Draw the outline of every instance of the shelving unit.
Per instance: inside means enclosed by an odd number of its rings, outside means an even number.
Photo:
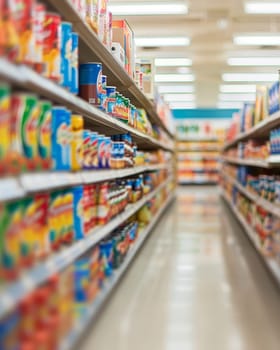
[[[177,141],[177,150],[178,172],[178,183],[182,185],[210,183],[216,183],[218,180],[219,165],[218,161],[219,143],[219,139],[215,137],[196,137],[184,138],[180,137]],[[203,142],[207,142],[204,147]],[[214,151],[214,155],[210,154]]]
[[[106,182],[131,177],[148,172],[165,171],[161,176],[155,177],[154,189],[133,204],[129,204],[122,212],[105,224],[96,227],[82,239],[78,240],[67,246],[63,246],[60,250],[51,252],[47,258],[35,262],[33,266],[19,271],[19,276],[11,282],[6,281],[1,284],[0,291],[0,319],[4,319],[7,314],[17,309],[18,303],[38,288],[47,284],[50,278],[57,274],[60,275],[93,248],[100,246],[100,242],[108,238],[112,232],[120,227],[139,211],[149,201],[160,198],[166,198],[168,188],[169,196],[159,209],[148,225],[139,233],[139,237],[131,247],[121,266],[113,272],[113,276],[104,282],[105,286],[100,291],[93,304],[89,306],[85,315],[75,326],[70,333],[62,343],[59,349],[68,349],[73,348],[120,280],[163,213],[174,198],[174,186],[173,159],[170,163],[152,164],[117,170],[82,170],[75,172],[44,171],[25,173],[0,178],[0,201],[4,203],[11,201],[15,202],[29,196],[33,198],[37,193],[50,192],[62,189],[58,193],[75,186]],[[171,154],[175,152],[175,137],[169,128],[158,115],[156,107],[135,84],[133,80],[103,44],[73,6],[71,0],[45,0],[49,10],[53,10],[61,15],[63,19],[72,23],[74,30],[79,34],[79,62],[101,62],[103,67],[103,74],[108,75],[108,85],[116,86],[117,90],[129,98],[134,105],[145,110],[151,123],[159,128],[161,132],[160,140],[136,129],[112,117],[27,67],[9,62],[4,58],[0,58],[0,80],[9,83],[12,87],[12,92],[16,89],[33,93],[40,97],[67,108],[73,113],[83,116],[86,128],[107,136],[129,133],[138,150],[145,151],[163,150]],[[86,193],[88,197],[97,195],[92,193]],[[82,199],[77,205],[84,206]],[[167,156],[159,159],[171,159]],[[164,177],[165,181],[159,183]],[[95,198],[90,198],[93,203]],[[83,221],[81,225],[83,231]],[[74,299],[70,301],[75,303]]]
[[[255,232],[246,221],[244,218],[233,204],[224,191],[222,191],[221,195],[225,201],[228,205],[233,214],[239,222],[243,228],[246,235],[260,255],[261,258],[264,263],[269,271],[275,279],[276,280],[279,285],[280,283],[280,270],[279,265],[276,260],[272,257],[268,257],[263,255],[261,252],[261,248],[257,239],[256,240],[257,236]]]
[[[266,161],[251,159],[236,158],[232,157],[223,156],[221,159],[226,162],[239,165],[245,165],[255,167],[265,168],[269,168],[273,166],[272,162],[271,164],[270,161],[271,160]]]
[[[70,335],[65,340],[61,346],[60,350],[69,350],[74,349],[74,347],[78,342],[95,317],[97,316],[106,300],[120,281],[126,271],[129,267],[132,261],[138,253],[145,241],[151,233],[152,230],[156,224],[167,208],[171,203],[174,199],[174,194],[171,194],[156,214],[152,220],[147,227],[143,229],[141,233],[139,238],[126,257],[125,261],[122,265],[113,275],[107,282],[102,292],[96,299],[92,305],[88,308],[85,314],[81,323],[77,323]]]
[[[130,98],[137,107],[145,108],[152,122],[158,125],[169,134],[170,137],[175,137],[158,116],[155,107],[149,99],[139,89],[131,78],[119,63],[115,59],[109,51],[100,41],[96,34],[82,18],[75,8],[70,0],[47,0],[47,2],[53,9],[62,14],[65,20],[73,23],[74,30],[78,32],[80,37],[80,53],[81,51],[80,60],[82,62],[91,62],[93,61],[102,62],[104,73],[110,77],[109,81],[112,86],[117,86],[120,92],[125,91],[126,96]]]
[[[248,198],[252,201],[266,210],[272,214],[278,217],[280,217],[280,207],[251,192],[248,190],[243,186],[236,180],[230,176],[224,173],[220,174],[228,181],[233,184],[236,188]]]
[[[64,269],[76,260],[80,256],[100,241],[134,214],[147,202],[151,199],[173,179],[170,177],[157,188],[153,191],[134,204],[132,204],[125,209],[126,210],[116,217],[107,224],[101,227],[97,227],[89,236],[75,243],[71,246],[52,256],[45,261],[39,264],[33,268],[24,272],[16,282],[3,286],[0,290],[1,295],[0,302],[0,318],[14,307],[22,298],[49,278],[54,274]]]
[[[279,126],[280,120],[280,112],[278,112],[270,116],[268,116],[262,121],[246,132],[238,134],[235,139],[229,142],[228,142],[223,146],[222,151],[224,151],[236,145],[241,141],[243,141],[247,140],[251,138],[255,138],[268,136],[271,129],[275,127]]]

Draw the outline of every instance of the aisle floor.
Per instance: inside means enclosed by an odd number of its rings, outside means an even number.
[[[79,347],[82,350],[255,350],[280,350],[280,290],[261,262],[259,257],[224,203],[219,199],[218,190],[214,187],[179,188],[177,200],[165,214],[107,304]]]

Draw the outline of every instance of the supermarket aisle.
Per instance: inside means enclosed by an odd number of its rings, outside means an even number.
[[[280,298],[279,291],[261,263],[256,253],[231,216],[226,208],[220,203],[216,189],[203,187],[191,189],[179,189],[178,201],[171,208],[144,247],[94,326],[88,333],[80,349],[85,350],[133,350],[279,350],[280,338],[279,328],[280,320]]]

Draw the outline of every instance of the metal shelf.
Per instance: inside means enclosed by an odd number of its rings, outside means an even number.
[[[280,111],[279,111],[270,116],[267,116],[266,118],[251,129],[245,132],[239,134],[233,141],[229,142],[224,145],[223,150],[224,151],[234,146],[240,142],[254,137],[264,137],[269,135],[271,129],[280,125]]]
[[[231,157],[224,156],[220,158],[226,162],[234,164],[251,166],[253,167],[268,168],[269,168],[273,165],[268,162],[268,161],[263,160],[246,159]]]
[[[206,148],[196,147],[177,147],[178,152],[219,152],[221,149],[217,147],[210,147]]]
[[[117,285],[137,254],[154,227],[164,212],[174,199],[174,193],[172,193],[165,202],[156,214],[148,225],[140,234],[135,244],[131,249],[128,254],[123,264],[114,272],[112,277],[106,282],[104,287],[93,303],[93,304],[88,307],[86,312],[82,319],[76,324],[73,330],[70,334],[61,345],[60,350],[66,350],[73,349],[77,344],[81,338],[83,334],[96,317],[113,290]]]
[[[41,191],[50,191],[58,188],[62,188],[80,185],[83,184],[88,184],[95,183],[133,176],[141,173],[165,169],[169,168],[168,164],[153,164],[155,165],[140,166],[132,168],[113,170],[103,170],[99,169],[86,171],[81,171],[76,173],[66,172],[38,172],[22,174],[17,177],[9,177],[0,179],[0,201],[8,201],[17,199],[25,196],[30,193],[35,193]]]
[[[223,178],[224,177],[235,186],[248,198],[259,206],[263,208],[272,214],[278,217],[280,217],[280,206],[278,206],[255,194],[250,192],[235,179],[228,175],[224,173],[222,173]]]
[[[49,278],[54,274],[59,272],[75,261],[80,256],[104,238],[139,210],[148,201],[154,197],[158,193],[172,180],[172,176],[171,176],[150,193],[134,204],[129,205],[124,211],[104,226],[98,227],[87,237],[75,243],[71,246],[52,256],[45,261],[26,271],[13,283],[1,286],[0,292],[1,296],[0,301],[0,318],[15,307],[21,299],[25,297],[29,292],[33,290]]]
[[[47,0],[48,4],[56,11],[60,13],[65,20],[73,23],[74,30],[79,34],[80,42],[79,49],[80,61],[84,63],[97,61],[103,63],[103,71],[108,77],[109,85],[117,86],[118,90],[125,93],[137,107],[144,108],[148,114],[152,123],[156,124],[163,128],[168,133],[170,137],[174,138],[174,136],[159,117],[153,104],[136,85],[133,80],[105,46],[101,42],[96,34],[79,14],[72,4],[72,1],[68,0]]]
[[[220,140],[216,137],[205,137],[201,136],[203,137],[188,137],[182,138],[178,137],[177,140],[177,142],[217,142]]]
[[[265,256],[262,254],[260,245],[258,240],[257,239],[257,235],[255,231],[253,229],[239,212],[237,208],[236,208],[228,197],[224,190],[223,192],[222,190],[222,196],[237,219],[240,223],[248,237],[260,255],[262,259],[266,266],[273,276],[279,285],[280,283],[280,267],[278,263],[276,262],[274,258]]]
[[[4,59],[0,59],[0,78],[4,79],[35,92],[42,96],[67,107],[76,113],[83,115],[88,123],[93,124],[95,131],[107,134],[105,135],[112,135],[118,133],[130,133],[135,143],[142,149],[154,149],[161,148],[167,151],[173,152],[174,145],[172,141],[169,145],[143,133],[110,116],[78,97],[74,95],[50,80],[41,76],[26,66],[16,66],[8,62]],[[20,77],[20,79],[16,80],[16,76]]]

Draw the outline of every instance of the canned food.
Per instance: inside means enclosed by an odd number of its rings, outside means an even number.
[[[87,63],[85,64],[81,64],[79,70],[79,79],[80,91],[79,93],[82,98],[92,105],[99,106],[101,105],[102,87],[102,63]]]

